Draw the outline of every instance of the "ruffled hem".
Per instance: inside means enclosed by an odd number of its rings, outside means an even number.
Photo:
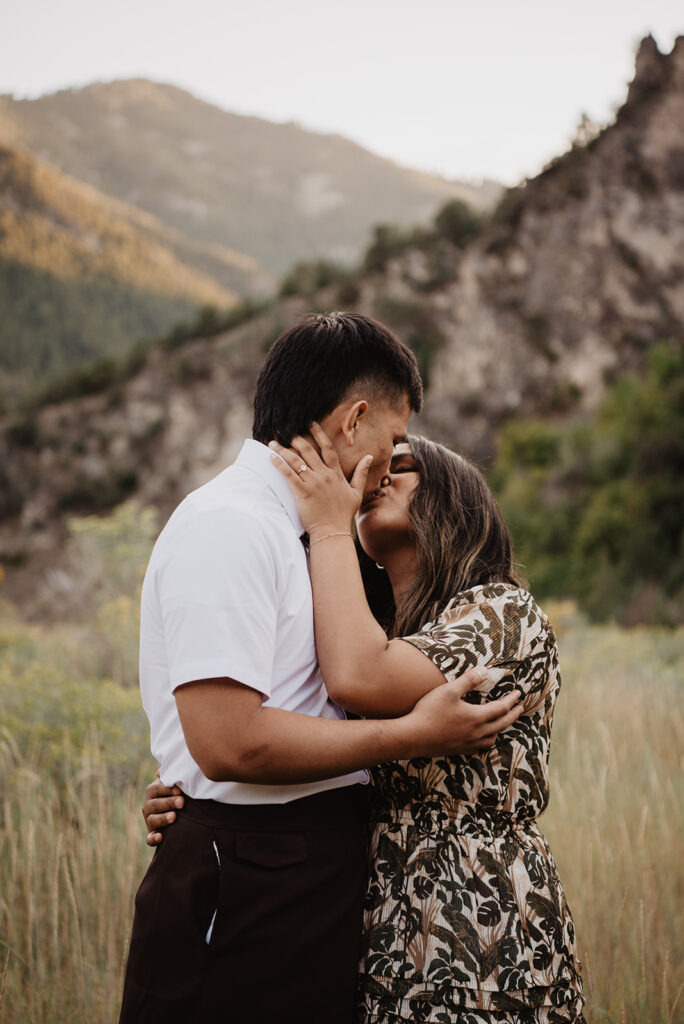
[[[462,988],[440,989],[418,986],[401,996],[392,993],[391,989],[396,986],[396,979],[360,976],[359,1024],[479,1024],[584,1024],[583,1010],[584,1002],[580,984],[500,992]]]

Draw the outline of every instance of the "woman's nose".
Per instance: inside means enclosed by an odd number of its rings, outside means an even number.
[[[391,482],[390,476],[389,475],[386,475],[381,479],[380,486],[382,488],[389,486],[390,486]]]

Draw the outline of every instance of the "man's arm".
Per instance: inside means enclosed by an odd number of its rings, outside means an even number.
[[[517,691],[486,705],[472,705],[462,700],[464,694],[483,680],[481,670],[473,669],[454,682],[441,685],[421,699],[409,714],[390,720],[348,721],[325,719],[263,706],[261,694],[231,679],[201,680],[177,687],[175,694],[178,710],[188,749],[205,776],[213,781],[232,781],[263,784],[297,784],[339,776],[386,761],[469,752],[492,746],[497,733],[512,724],[520,713]]]
[[[262,783],[300,782],[342,774],[386,760],[409,758],[410,735],[413,730],[416,743],[421,725],[409,716],[399,720],[359,722],[324,720],[263,707],[259,693],[230,680],[207,680],[177,688],[176,697],[187,743],[202,770],[218,772],[223,779],[232,768],[235,780]],[[515,721],[522,710],[514,693],[484,706],[470,705],[461,699],[463,693],[481,682],[481,673],[473,669],[431,696],[436,706],[430,707],[427,696],[416,709],[419,715],[438,716],[440,729],[445,723],[441,709],[446,698],[452,731],[448,744],[441,744],[440,754],[450,745],[459,754],[492,747],[497,733]],[[179,787],[165,787],[158,778],[148,786],[142,812],[148,831],[147,844],[154,847],[162,841],[162,829],[173,822],[185,803]],[[211,726],[220,713],[222,725]],[[208,711],[210,725],[204,720]],[[429,730],[429,721],[422,725]],[[257,727],[252,732],[250,722]]]

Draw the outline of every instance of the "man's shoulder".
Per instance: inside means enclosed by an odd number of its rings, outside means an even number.
[[[285,512],[276,497],[264,481],[244,467],[232,465],[208,482],[188,494],[176,508],[161,532],[155,546],[155,558],[169,554],[180,545],[192,542],[193,538],[208,544],[238,537],[247,544],[257,542],[268,547],[278,546],[278,525],[287,523]]]
[[[238,518],[245,516],[258,516],[270,505],[267,485],[254,474],[240,465],[233,464],[208,481],[187,494],[174,511],[167,525],[176,525],[197,521],[209,521],[215,517],[223,515],[232,515]]]

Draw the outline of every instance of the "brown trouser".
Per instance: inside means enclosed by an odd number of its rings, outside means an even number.
[[[230,805],[188,798],[174,825],[167,830],[138,891],[119,1024],[207,1024],[214,1021],[229,1024],[354,1024],[356,975],[360,951],[362,907],[367,867],[362,786],[332,790],[282,805]],[[213,918],[211,938],[205,938]]]

